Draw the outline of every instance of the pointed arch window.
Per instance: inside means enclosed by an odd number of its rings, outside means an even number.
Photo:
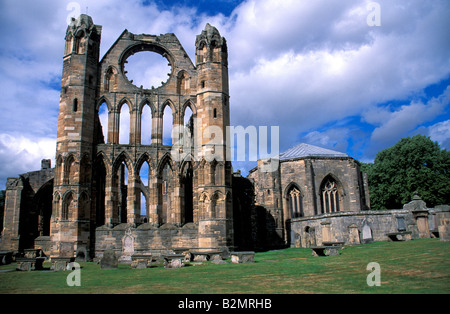
[[[131,124],[130,115],[130,110],[131,106],[126,102],[124,102],[120,108],[119,127],[119,144],[129,144],[130,142],[130,129],[131,131],[130,122]]]
[[[163,121],[162,133],[163,137],[162,142],[163,140],[163,145],[173,145],[172,141],[173,139],[172,135],[173,127],[173,112],[171,106],[168,104],[166,104],[163,111]]]
[[[330,178],[328,178],[322,186],[321,192],[322,198],[322,213],[329,213],[336,212],[340,211],[339,200],[339,195],[336,181]]]
[[[302,197],[301,193],[297,187],[292,187],[288,193],[289,205],[291,216],[291,218],[296,218],[305,216],[304,215],[303,210],[303,206]]]
[[[72,193],[69,193],[66,197],[63,203],[61,217],[62,220],[68,220],[69,218],[69,213],[70,213],[73,202],[73,197]]]

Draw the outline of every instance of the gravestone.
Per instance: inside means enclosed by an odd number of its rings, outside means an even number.
[[[362,228],[362,232],[361,241],[363,243],[368,243],[373,242],[372,230],[367,220],[364,220]]]
[[[74,251],[74,243],[72,242],[62,242],[60,243],[59,252],[59,256],[62,257],[66,257],[70,258],[73,257]]]
[[[126,264],[130,264],[132,263],[132,259],[131,257],[134,253],[134,245],[135,239],[133,236],[130,228],[128,228],[125,233],[124,237],[122,239],[122,255],[119,259],[119,262],[122,263]]]
[[[100,262],[101,268],[102,269],[111,269],[118,268],[118,260],[114,251],[115,250],[106,250],[105,252],[104,250],[103,256]]]
[[[403,217],[396,217],[397,219],[397,230],[400,231],[406,231],[406,229],[405,218]]]
[[[450,241],[450,206],[448,205],[440,205],[435,207],[437,221],[438,226],[437,228],[439,233],[439,237],[441,241]]]
[[[331,223],[329,222],[321,222],[322,228],[322,242],[331,242],[332,240],[331,227]]]
[[[231,252],[231,262],[234,263],[252,263],[254,262],[254,258],[255,252],[251,251],[243,251],[241,252]]]
[[[440,220],[440,224],[438,228],[440,240],[443,241],[450,241],[450,219],[448,218],[443,218]]]
[[[170,254],[172,255],[168,255],[164,256],[164,268],[180,268],[185,266],[183,260],[184,262],[185,255],[183,254]]]
[[[311,228],[309,229],[310,239],[310,246],[316,246],[316,237],[315,228]]]
[[[348,244],[352,245],[356,245],[360,244],[360,237],[358,227],[356,224],[352,224],[348,226],[349,232],[349,237]]]

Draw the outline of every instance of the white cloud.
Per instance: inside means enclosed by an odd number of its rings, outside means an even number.
[[[347,139],[350,135],[350,130],[346,128],[334,128],[329,130],[321,132],[317,131],[313,131],[309,133],[304,136],[304,142],[309,143],[322,147],[331,149],[342,152],[347,152]]]
[[[425,121],[430,121],[442,111],[444,102],[413,102],[393,112],[390,105],[381,108],[380,104],[396,100],[407,100],[420,96],[424,88],[449,76],[450,72],[450,19],[450,6],[448,1],[405,0],[400,2],[379,0],[381,11],[381,27],[369,27],[366,22],[367,13],[366,1],[319,0],[315,1],[282,0],[246,0],[236,7],[231,16],[198,14],[198,9],[182,6],[164,10],[151,3],[145,6],[138,0],[59,1],[55,0],[35,1],[22,1],[4,0],[0,5],[0,42],[0,80],[3,96],[1,106],[3,113],[0,117],[1,134],[19,134],[32,142],[41,142],[56,136],[59,91],[67,16],[72,13],[66,6],[71,2],[79,3],[82,14],[88,10],[95,23],[103,26],[102,35],[101,56],[107,51],[124,29],[134,33],[160,34],[174,32],[193,61],[195,54],[195,38],[208,22],[217,27],[228,42],[231,104],[231,120],[234,125],[280,125],[281,151],[293,145],[300,134],[306,134],[318,144],[324,141],[335,147],[347,147],[347,142],[353,135],[353,130],[343,127],[340,132],[342,142],[330,131],[315,131],[323,126],[351,116],[362,116],[363,121],[376,127],[371,140],[381,142],[391,133],[400,134],[414,129]],[[440,137],[437,125],[429,130]],[[22,171],[13,160],[15,174]],[[0,161],[9,160],[4,153]],[[375,149],[381,146],[367,145]],[[13,152],[19,148],[10,147]]]
[[[441,148],[444,149],[450,150],[450,120],[446,120],[435,124],[429,127],[429,135],[431,139],[431,140],[436,141],[440,144]]]
[[[13,135],[4,133],[0,133],[0,160],[4,166],[0,168],[0,178],[4,179],[4,182],[1,182],[0,189],[4,188],[6,182],[6,178],[10,176],[15,177],[20,174],[32,171],[39,170],[42,159],[52,159],[52,167],[55,163],[54,159],[56,146],[55,138],[43,138],[33,139],[19,135]]]
[[[437,116],[443,113],[444,108],[450,103],[450,85],[441,96],[437,98],[432,98],[425,104],[420,101],[416,102],[412,102],[408,105],[403,106],[398,110],[391,113],[384,123],[373,131],[371,139],[375,142],[383,142],[393,144],[418,126],[433,119]]]

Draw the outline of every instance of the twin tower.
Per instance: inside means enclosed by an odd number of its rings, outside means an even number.
[[[230,124],[227,41],[209,23],[196,39],[195,66],[174,34],[153,35],[133,34],[125,30],[101,59],[99,59],[101,33],[102,27],[94,24],[90,16],[82,15],[68,26],[66,34],[57,135],[56,161],[50,234],[52,243],[52,255],[57,256],[69,245],[78,256],[95,256],[108,249],[123,250],[124,236],[133,242],[133,250],[146,251],[182,248],[195,248],[201,250],[216,250],[233,247],[232,171],[231,162],[226,160],[226,126]],[[127,77],[125,67],[128,57],[144,51],[156,53],[167,60],[170,70],[167,81],[149,89],[134,85]],[[122,110],[129,110],[129,140],[127,144],[119,144],[120,120]],[[172,145],[163,142],[163,116],[168,105],[172,114]],[[141,131],[146,123],[151,123],[151,142],[141,144]],[[99,118],[99,107],[107,105],[107,124]],[[187,126],[184,121],[188,107],[192,115]],[[142,114],[147,105],[152,117],[147,119]]]

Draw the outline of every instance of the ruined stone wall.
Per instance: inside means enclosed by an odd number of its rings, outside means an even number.
[[[51,201],[52,197],[54,170],[51,166],[50,160],[42,160],[41,170],[28,172],[23,174],[16,178],[8,178],[6,185],[5,198],[5,205],[2,235],[2,239],[0,247],[5,250],[17,250],[32,247],[34,238],[44,235],[48,235],[52,205]]]
[[[341,212],[356,212],[368,209],[368,197],[367,184],[360,170],[359,164],[351,157],[305,157],[301,158],[280,161],[279,167],[276,171],[268,172],[261,171],[266,160],[259,160],[256,168],[250,172],[248,178],[254,181],[256,205],[266,208],[273,222],[272,227],[268,222],[267,227],[275,231],[290,244],[292,235],[290,228],[290,220],[294,218],[288,193],[293,189],[299,190],[298,207],[295,216],[310,217],[330,213],[330,209],[324,208],[322,190],[325,183],[330,179],[337,185],[337,204],[334,210]]]
[[[90,16],[82,14],[78,19],[73,19],[66,32],[60,111],[58,125],[54,213],[52,224],[53,254],[57,256],[60,250],[59,242],[75,242],[74,251],[86,251],[93,257],[97,244],[95,234],[97,228],[113,228],[124,223],[136,229],[144,220],[156,228],[171,225],[179,227],[193,222],[198,229],[197,243],[191,243],[191,247],[215,248],[231,246],[233,242],[231,184],[231,164],[225,160],[226,128],[229,124],[228,55],[226,41],[209,23],[196,39],[196,61],[194,65],[173,33],[159,35],[135,34],[125,30],[99,61],[99,50],[102,27],[94,24]],[[170,68],[167,79],[158,86],[147,88],[135,85],[127,76],[125,66],[129,57],[142,51],[153,52],[166,59]],[[147,146],[141,143],[143,121],[142,114],[147,105],[151,110],[151,142]],[[172,143],[163,143],[163,115],[168,106],[172,113]],[[119,140],[121,111],[129,109],[130,124],[128,140],[123,143]],[[98,110],[104,103],[108,108],[108,124],[104,135]],[[192,128],[184,128],[185,111],[191,108],[193,119]],[[149,166],[148,182],[143,182],[140,171],[145,162]],[[211,145],[210,127],[218,127],[214,131],[216,141]],[[146,208],[141,208],[141,192],[146,200]],[[125,183],[125,171],[129,175]]]
[[[399,217],[403,217],[406,227],[406,231],[411,232],[413,238],[418,236],[417,227],[410,210],[381,210],[379,211],[349,212],[327,214],[315,217],[296,218],[291,220],[292,235],[293,239],[291,245],[299,247],[321,246],[324,242],[342,242],[347,245],[358,244],[363,243],[363,226],[366,224],[370,228],[372,236],[372,241],[385,241],[389,240],[388,233],[398,232],[398,221]],[[355,237],[355,230],[357,236]]]
[[[173,249],[194,249],[198,248],[198,233],[197,226],[191,223],[180,227],[169,224],[159,227],[147,223],[143,224],[136,228],[132,228],[126,224],[121,224],[111,228],[104,226],[96,229],[96,256],[100,258],[105,250],[115,250],[118,256],[122,256],[124,252],[123,242],[125,237],[132,238],[133,247],[127,248],[136,253],[157,253],[166,254],[171,253]]]

